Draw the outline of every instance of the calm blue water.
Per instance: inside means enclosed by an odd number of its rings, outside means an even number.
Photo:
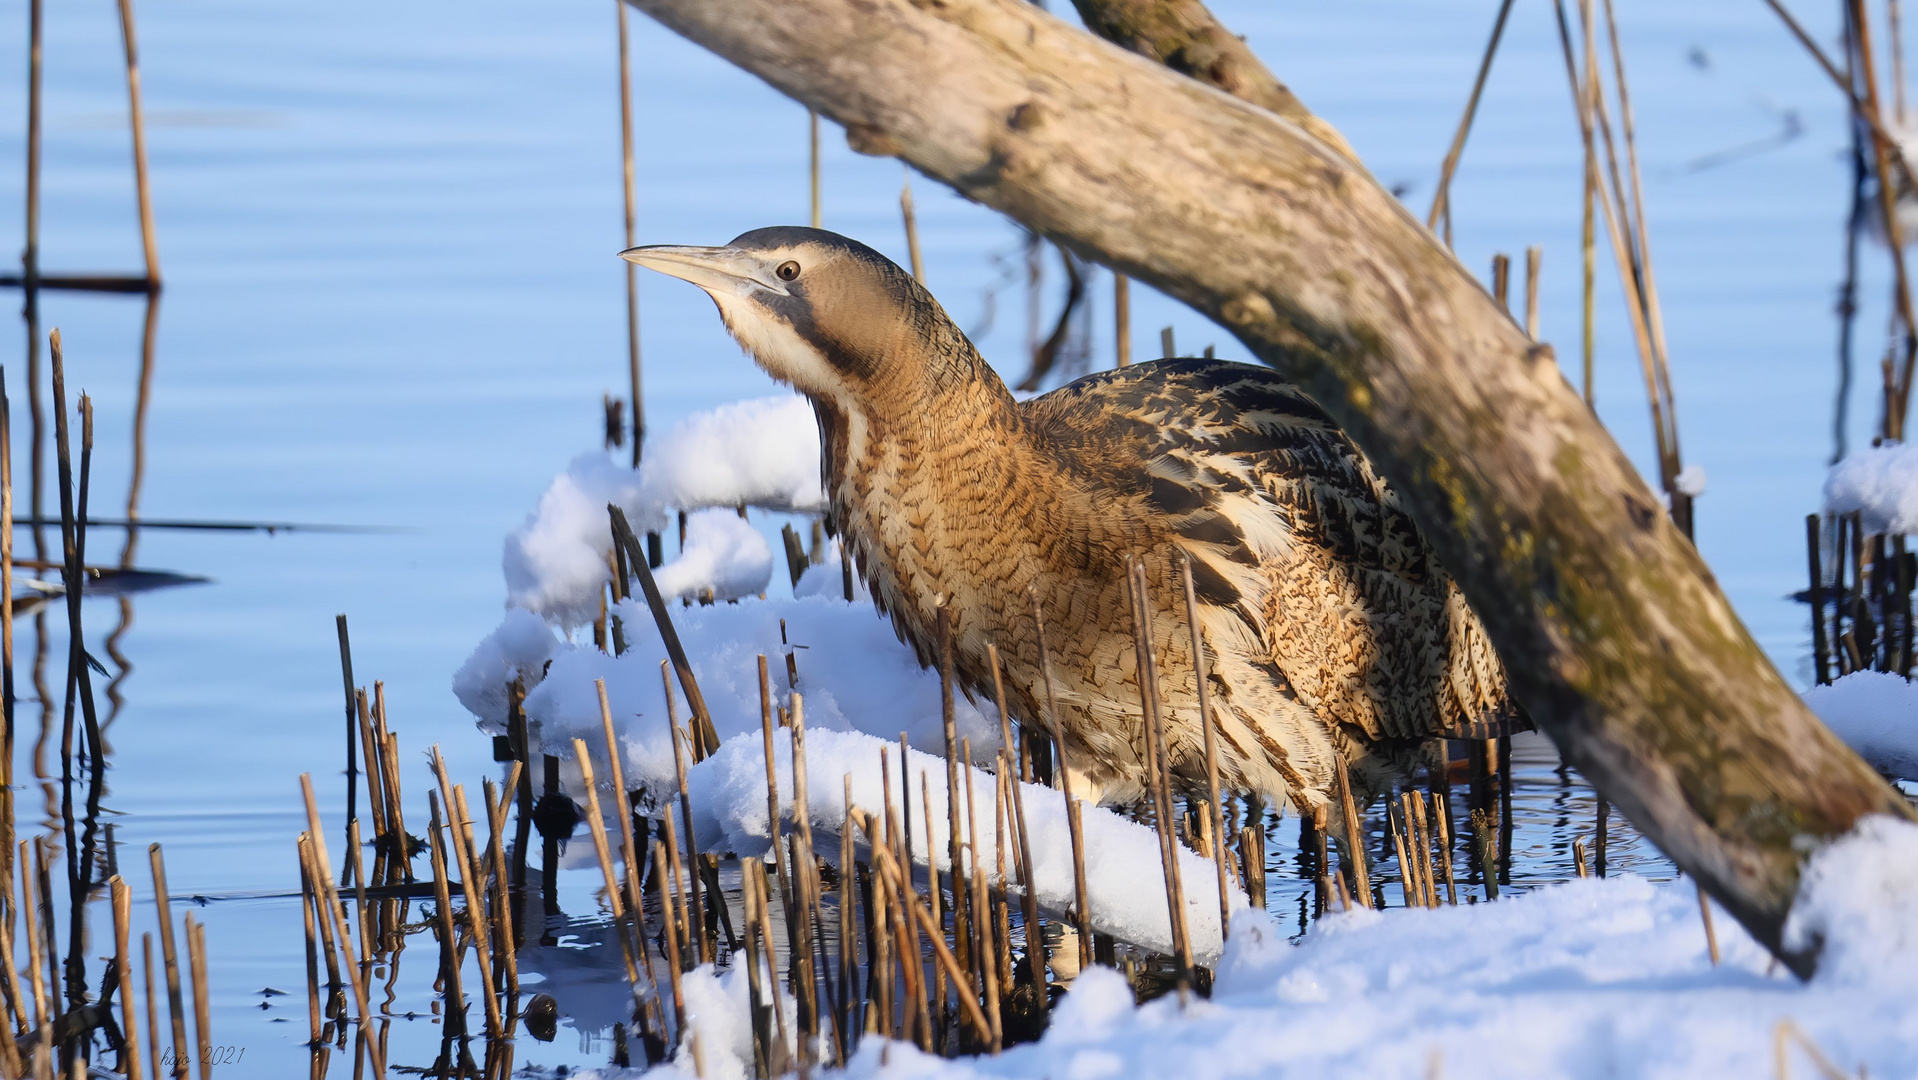
[[[500,614],[499,541],[571,456],[600,442],[600,393],[625,391],[622,247],[613,3],[157,0],[140,11],[150,146],[164,273],[141,509],[149,516],[295,520],[406,527],[380,535],[146,533],[137,561],[215,581],[137,598],[118,651],[127,659],[107,802],[129,867],[148,842],[165,843],[174,893],[227,897],[207,907],[218,1043],[248,1047],[241,1074],[282,1075],[302,1066],[301,940],[293,886],[299,773],[313,771],[335,822],[344,797],[334,613],[351,616],[359,680],[384,679],[415,799],[428,776],[417,752],[438,741],[457,776],[476,784],[491,756],[447,688],[452,670]],[[1828,454],[1836,287],[1848,180],[1838,99],[1761,4],[1621,5],[1686,457],[1711,475],[1698,512],[1699,543],[1740,612],[1787,674],[1804,682],[1802,612],[1783,600],[1802,575],[1802,515],[1813,508]],[[1422,216],[1494,12],[1495,2],[1231,2],[1214,5]],[[707,243],[807,215],[805,111],[636,15],[640,241]],[[1543,332],[1568,364],[1577,358],[1579,146],[1549,8],[1531,3],[1516,11],[1453,192],[1459,257],[1469,266],[1544,246]],[[112,5],[51,5],[48,17],[43,265],[50,271],[134,269],[140,260]],[[1019,374],[1026,319],[1015,229],[923,179],[915,186],[931,287],[968,328],[981,325],[986,291],[1000,285],[996,321],[979,343],[1008,374]],[[95,512],[118,513],[126,501],[142,300],[48,294],[42,324],[64,329],[71,382],[99,408]],[[770,388],[688,286],[642,280],[647,412],[653,424]],[[825,223],[904,259],[897,162],[855,157],[826,126]],[[1649,424],[1614,272],[1601,262],[1598,409],[1635,461],[1649,461]],[[22,244],[26,5],[9,0],[0,24],[0,225],[0,251]],[[1172,324],[1183,350],[1245,355],[1227,336],[1180,306],[1134,290],[1134,356],[1157,356],[1158,327]],[[551,1046],[521,1041],[520,1060],[552,1065],[604,1061],[602,994],[561,991],[576,1020]],[[1796,141],[1712,169],[1688,169],[1699,156],[1774,135],[1788,109],[1805,125]],[[0,334],[15,405],[17,474],[25,485],[24,333]],[[426,1019],[395,1027],[394,1061],[429,1062],[438,1027]],[[1884,325],[1882,253],[1868,250],[1863,329]],[[1092,322],[1098,363],[1112,356],[1108,281],[1098,280]],[[88,603],[88,648],[101,657],[119,605]],[[590,877],[568,873],[569,910],[591,913]],[[562,951],[548,967],[566,966],[604,982],[609,967]],[[29,779],[36,710],[25,703],[20,776]],[[1874,419],[1862,388],[1854,410],[1854,445]],[[1861,369],[1874,372],[1878,337],[1864,330]],[[423,976],[400,1004],[428,1012]],[[116,555],[117,538],[100,532],[92,551]],[[264,986],[295,992],[260,1007]],[[23,830],[39,800],[27,784]]]

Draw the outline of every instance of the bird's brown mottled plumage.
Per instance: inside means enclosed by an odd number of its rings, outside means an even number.
[[[1384,482],[1314,403],[1270,369],[1209,360],[1168,360],[1092,375],[1031,401],[1017,402],[932,297],[898,267],[857,242],[809,229],[749,232],[727,248],[655,250],[741,252],[796,273],[785,294],[709,287],[729,327],[761,364],[814,400],[824,436],[822,469],[836,524],[880,607],[926,663],[933,660],[939,606],[951,610],[958,674],[972,687],[990,686],[986,645],[998,645],[1015,717],[1043,723],[1044,684],[1029,598],[1043,608],[1071,767],[1112,800],[1142,793],[1143,725],[1123,573],[1130,556],[1147,570],[1154,646],[1175,772],[1196,786],[1205,768],[1187,620],[1174,552],[1192,561],[1224,779],[1231,787],[1308,805],[1324,803],[1340,753],[1375,787],[1415,760],[1435,735],[1491,735],[1518,719],[1499,660],[1461,594]]]

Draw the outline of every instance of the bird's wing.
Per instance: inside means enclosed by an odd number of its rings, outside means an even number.
[[[1289,685],[1287,690],[1325,719],[1355,726],[1372,739],[1414,739],[1438,734],[1483,737],[1516,726],[1519,714],[1507,695],[1505,674],[1478,620],[1384,480],[1314,401],[1269,368],[1205,360],[1169,360],[1089,376],[1025,404],[1027,418],[1094,483],[1120,495],[1137,495],[1169,522],[1175,541],[1191,560],[1200,601],[1231,618],[1205,620],[1208,635],[1250,638],[1214,644],[1263,657]]]

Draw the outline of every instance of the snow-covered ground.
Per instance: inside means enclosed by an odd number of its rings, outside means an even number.
[[[1232,938],[1221,944],[1211,865],[1186,852],[1181,869],[1196,952],[1217,964],[1214,996],[1182,1006],[1171,997],[1137,1007],[1119,974],[1098,968],[1080,975],[1042,1040],[993,1058],[931,1059],[906,1045],[867,1040],[845,1076],[1056,1078],[1286,1076],[1694,1077],[1811,1076],[1819,1053],[1850,1075],[1918,1077],[1918,827],[1875,818],[1813,858],[1788,934],[1825,943],[1820,975],[1804,984],[1782,970],[1726,916],[1715,920],[1723,960],[1710,963],[1693,886],[1627,877],[1573,881],[1485,903],[1431,910],[1356,911],[1321,919],[1299,940],[1235,893]],[[674,770],[661,668],[665,653],[643,605],[614,606],[630,648],[615,658],[569,635],[598,612],[611,549],[604,505],[618,502],[640,528],[663,526],[672,510],[694,510],[684,552],[657,572],[671,596],[743,596],[741,602],[672,609],[723,746],[690,774],[695,826],[706,849],[758,854],[769,835],[757,660],[767,656],[777,705],[804,697],[809,819],[816,831],[838,834],[848,777],[856,806],[881,808],[880,748],[886,747],[898,800],[900,732],[912,743],[907,770],[932,796],[934,840],[914,847],[944,861],[945,782],[938,682],[863,598],[845,603],[836,561],[809,569],[794,595],[757,598],[773,574],[770,547],[732,508],[817,509],[816,437],[796,400],[772,399],[694,418],[667,435],[638,474],[596,454],[577,459],[505,545],[510,610],[455,677],[456,694],[493,731],[505,721],[505,684],[524,679],[527,711],[548,751],[567,755],[571,737],[604,743],[595,681],[604,679],[628,780],[658,796],[672,789]],[[1087,809],[1088,869],[1095,922],[1124,939],[1165,950],[1169,923],[1154,834],[1114,813]],[[1918,773],[1918,694],[1899,677],[1864,673],[1809,692],[1806,702],[1875,765],[1898,776]],[[686,992],[710,1080],[751,1075],[743,973],[706,968],[688,978]],[[1071,900],[1070,859],[1058,792],[1023,787],[1040,899],[1055,911]],[[1882,477],[1917,465],[1879,449],[1841,463],[1827,489],[1832,507],[1905,520]],[[990,767],[1002,741],[993,707],[961,697],[956,719],[978,765]],[[974,772],[984,862],[994,859],[992,775]],[[785,814],[791,812],[793,761],[789,734],[779,731],[773,749]],[[674,1064],[602,1076],[695,1076],[689,1045]],[[914,797],[916,833],[925,836],[924,804]],[[788,686],[786,656],[797,664],[798,686]]]
[[[1635,877],[1573,881],[1487,904],[1426,910],[1356,911],[1324,918],[1295,945],[1263,911],[1239,912],[1211,999],[1182,1006],[1171,996],[1138,1007],[1119,973],[1095,968],[1079,976],[1041,1041],[993,1057],[936,1060],[905,1044],[867,1040],[843,1074],[848,1077],[1101,1079],[1111,1077],[1358,1077],[1663,1078],[1816,1076],[1815,1052],[1850,1076],[1918,1076],[1918,827],[1878,817],[1816,857],[1799,899],[1791,932],[1825,939],[1824,968],[1807,984],[1786,973],[1721,913],[1716,920],[1722,962],[1712,966],[1690,883],[1657,886]],[[709,1080],[738,1080],[751,1074],[741,975],[706,971],[693,1007]],[[592,1073],[602,1077],[694,1077],[691,1054],[683,1049],[677,1061],[654,1068]]]

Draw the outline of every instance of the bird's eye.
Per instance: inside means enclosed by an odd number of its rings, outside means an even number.
[[[775,271],[777,277],[784,281],[794,281],[800,273],[800,267],[797,262],[788,260],[779,265]]]

